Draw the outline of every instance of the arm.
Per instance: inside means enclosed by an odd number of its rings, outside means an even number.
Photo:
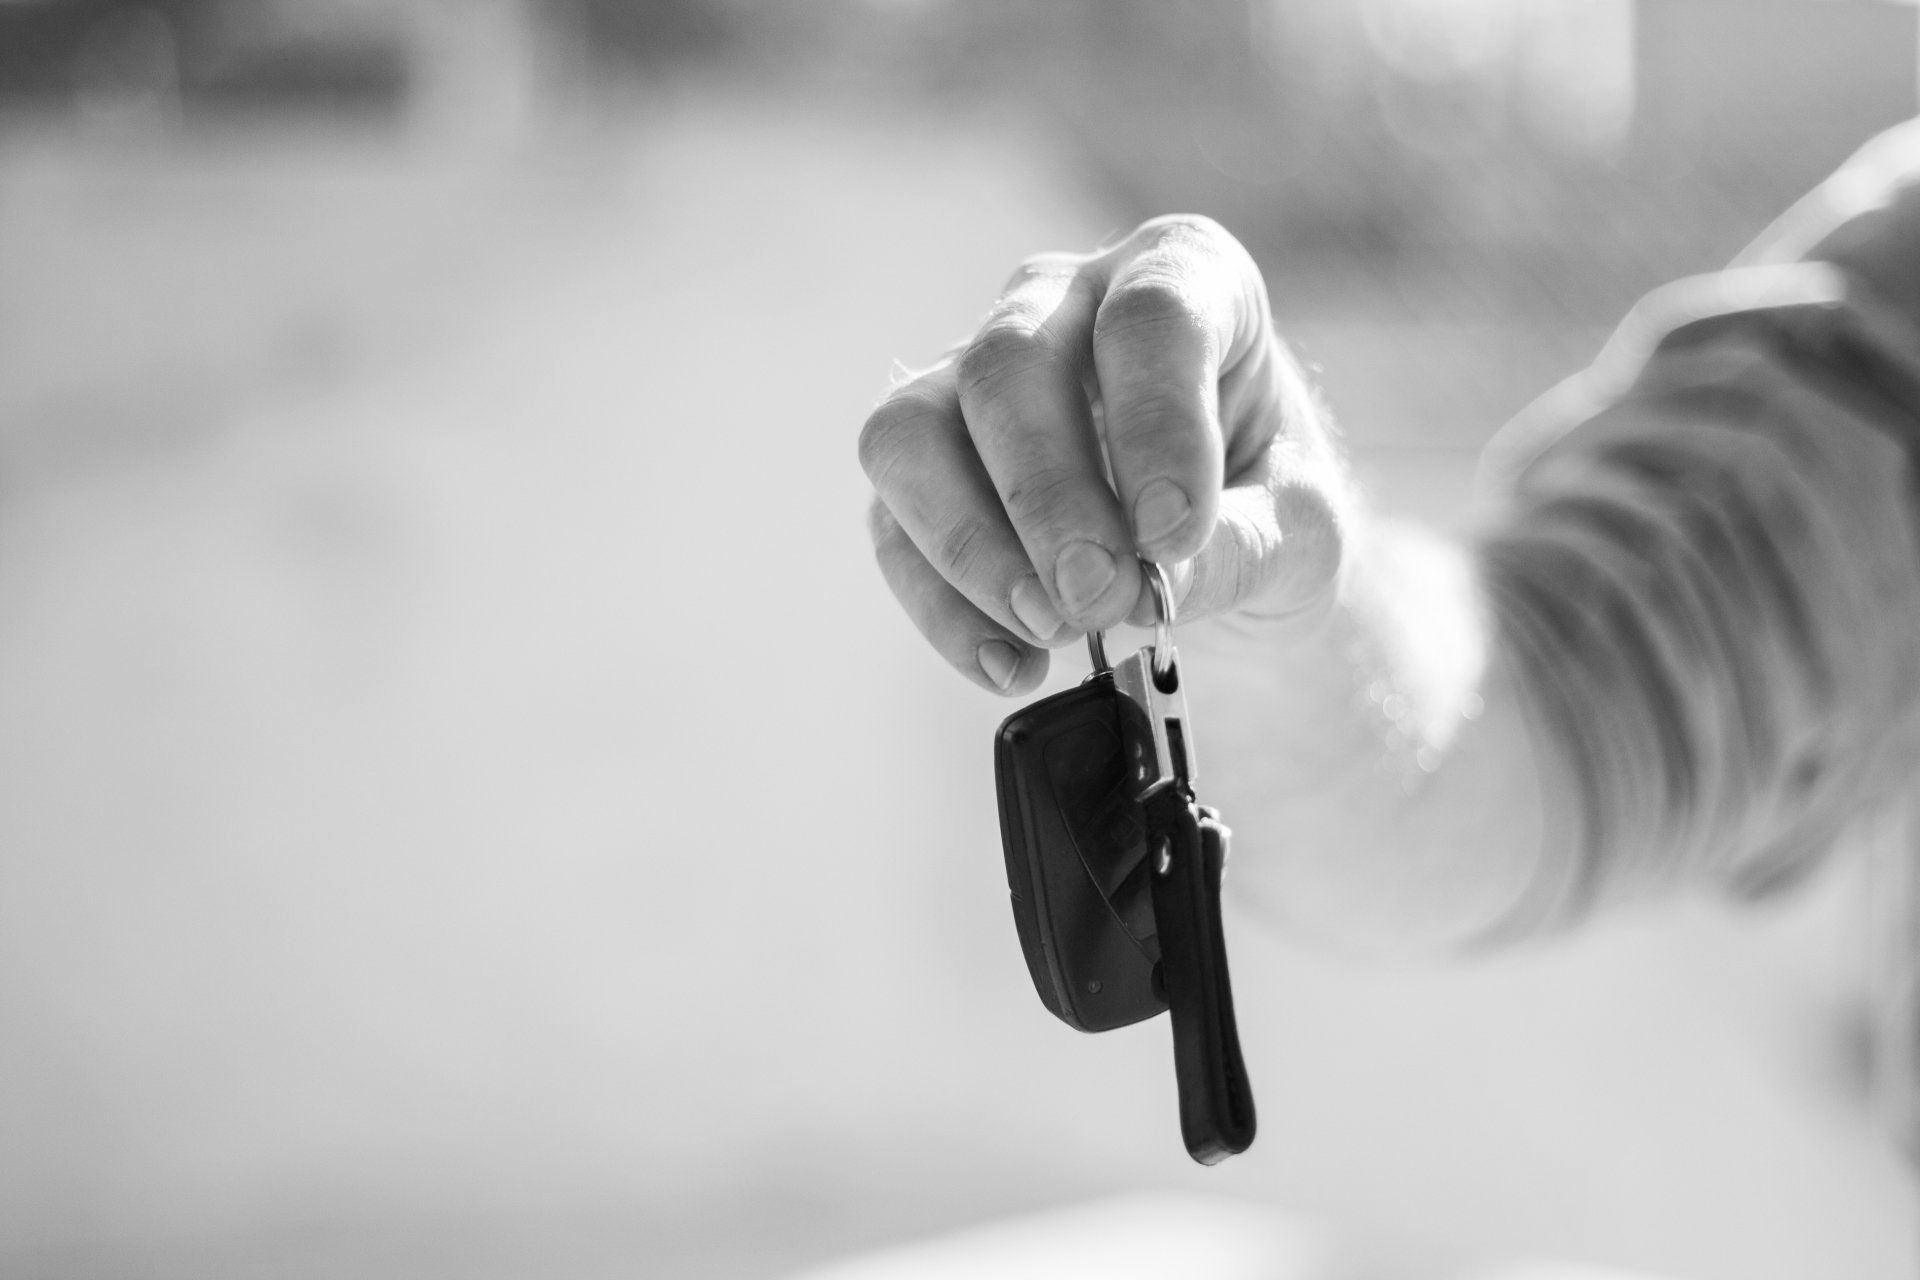
[[[1438,613],[1481,659],[1456,662],[1424,704],[1425,764],[1398,796],[1349,748],[1345,774],[1358,796],[1276,791],[1253,776],[1242,780],[1259,820],[1288,852],[1249,877],[1274,900],[1391,940],[1440,940],[1561,925],[1604,901],[1703,883],[1755,894],[1794,879],[1815,863],[1852,819],[1907,784],[1916,745],[1915,701],[1920,685],[1920,587],[1911,455],[1920,427],[1920,133],[1914,125],[1883,138],[1787,216],[1744,260],[1752,267],[1663,289],[1634,312],[1593,370],[1556,392],[1511,426],[1489,460],[1502,506],[1445,570],[1460,586],[1438,589],[1434,571],[1356,562],[1348,590],[1398,603],[1374,612],[1375,649],[1416,649]],[[1299,848],[1305,830],[1339,842],[1319,852]],[[1332,807],[1385,816],[1356,829]],[[1329,885],[1342,888],[1340,911],[1317,909]],[[1401,545],[1416,535],[1387,528],[1373,542]],[[1457,710],[1485,704],[1477,723]]]
[[[862,451],[877,485],[876,546],[891,584],[938,649],[980,680],[982,644],[1000,640],[1017,658],[1008,691],[1032,687],[1049,646],[1138,607],[1126,539],[1163,561],[1185,561],[1183,615],[1216,618],[1182,636],[1203,658],[1191,664],[1207,780],[1243,836],[1233,890],[1322,935],[1392,945],[1461,943],[1563,923],[1599,901],[1701,880],[1761,887],[1802,868],[1856,808],[1891,788],[1887,748],[1910,740],[1920,614],[1903,436],[1920,412],[1915,340],[1896,302],[1898,266],[1917,257],[1913,216],[1883,217],[1870,234],[1847,215],[1863,246],[1838,254],[1832,229],[1808,242],[1840,264],[1729,274],[1665,291],[1631,317],[1596,369],[1524,416],[1496,455],[1508,494],[1478,540],[1456,547],[1372,516],[1352,500],[1326,426],[1269,326],[1257,276],[1215,228],[1168,238],[1143,230],[1038,305],[1016,286],[969,350],[902,389],[870,422]],[[1023,627],[1017,592],[1042,584],[1075,531],[1116,547],[1122,567],[1108,597],[1079,608],[1049,592],[1057,632]],[[1097,513],[1098,466],[1066,459],[1062,385],[1097,387],[1122,505]],[[1168,536],[1125,519],[1132,500],[1169,474],[1194,498],[1194,519]],[[979,528],[997,528],[1004,566],[983,569]],[[1011,391],[1052,367],[1051,398]],[[929,439],[958,441],[960,461],[939,465]],[[1010,315],[1037,341],[1008,342]]]

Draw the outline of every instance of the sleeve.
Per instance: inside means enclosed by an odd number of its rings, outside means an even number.
[[[1502,654],[1555,774],[1574,795],[1579,832],[1573,859],[1521,928],[1571,919],[1601,902],[1701,881],[1753,896],[1794,881],[1815,865],[1857,814],[1905,792],[1920,756],[1920,533],[1914,452],[1920,449],[1920,134],[1908,125],[1881,139],[1790,213],[1733,269],[1659,290],[1631,313],[1594,366],[1531,407],[1497,439],[1486,464],[1500,507],[1477,543],[1482,580]]]

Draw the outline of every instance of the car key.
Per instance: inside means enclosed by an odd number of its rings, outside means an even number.
[[[1048,1010],[1077,1030],[1097,1032],[1141,1021],[1168,1008],[1154,974],[1160,955],[1148,876],[1146,818],[1132,787],[1122,734],[1122,701],[1097,633],[1088,636],[1094,671],[1083,683],[1013,713],[996,735],[996,774],[1006,868],[1018,936],[1037,992]]]
[[[1098,1032],[1171,1010],[1183,1139],[1193,1159],[1209,1165],[1247,1148],[1255,1132],[1254,1108],[1237,1038],[1218,904],[1229,834],[1216,813],[1194,801],[1192,743],[1172,635],[1173,599],[1162,570],[1145,564],[1158,609],[1155,643],[1109,669],[1098,634],[1088,637],[1095,670],[1081,685],[1014,713],[996,739],[996,769],[1005,855],[1017,929],[1035,986],[1047,1008],[1077,1029]]]

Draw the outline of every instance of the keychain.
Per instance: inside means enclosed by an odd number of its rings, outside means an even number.
[[[1255,1132],[1254,1106],[1239,1047],[1221,922],[1220,889],[1230,834],[1216,812],[1195,800],[1193,740],[1173,637],[1174,604],[1164,569],[1143,561],[1157,611],[1154,642],[1110,667],[1099,632],[1087,636],[1093,671],[1080,685],[1027,706],[1005,719],[996,736],[996,776],[1004,852],[1016,928],[1036,990],[1048,1010],[1076,1029],[1097,1033],[1170,1012],[1183,1139],[1194,1160],[1210,1165],[1247,1149]]]

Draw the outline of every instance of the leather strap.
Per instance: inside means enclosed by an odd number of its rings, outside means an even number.
[[[1146,802],[1153,905],[1162,958],[1162,978],[1170,1008],[1182,1133],[1189,1155],[1209,1166],[1247,1149],[1256,1134],[1255,1108],[1238,1040],[1220,911],[1220,888],[1226,850],[1224,828],[1178,786],[1167,786]]]

